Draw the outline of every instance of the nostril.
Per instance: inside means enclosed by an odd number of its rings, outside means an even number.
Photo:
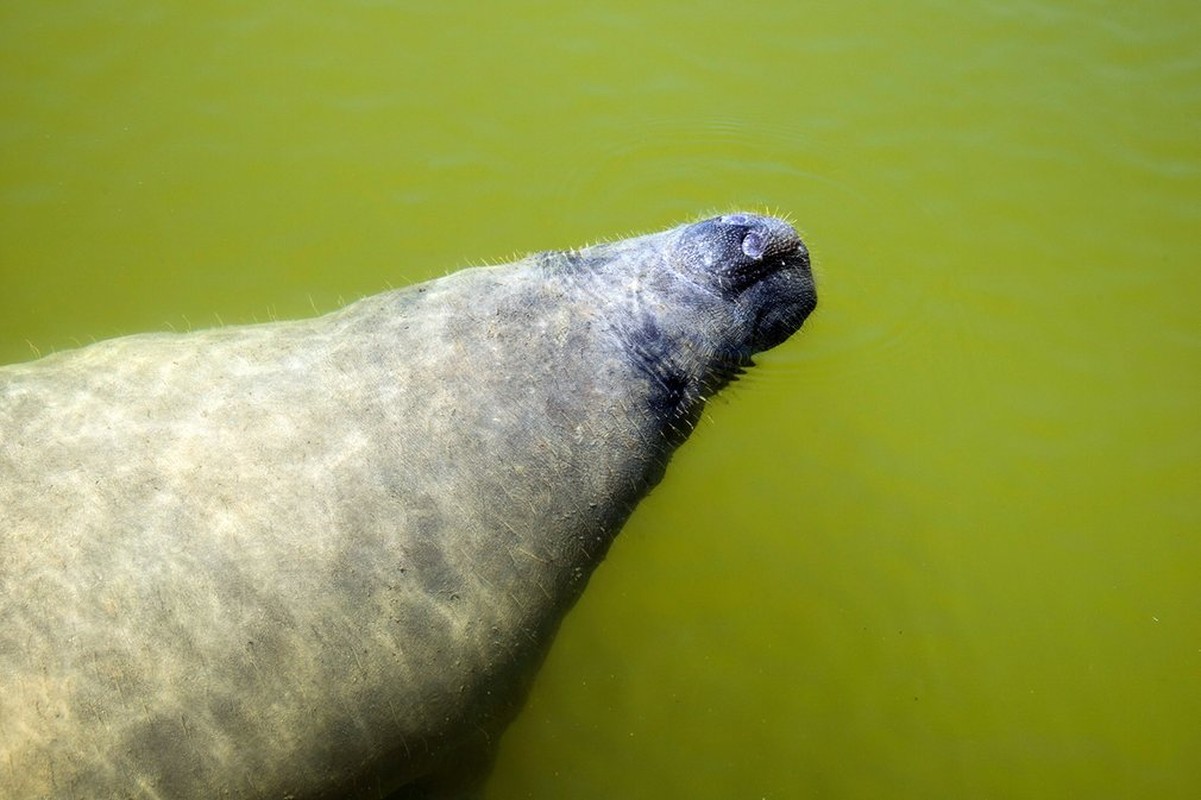
[[[767,245],[761,232],[752,230],[742,239],[742,250],[747,257],[757,260],[763,256]]]
[[[751,219],[749,215],[742,213],[735,213],[720,217],[720,221],[726,224],[745,225],[750,223]]]

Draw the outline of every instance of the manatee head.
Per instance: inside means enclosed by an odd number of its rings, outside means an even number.
[[[817,298],[807,249],[792,226],[780,219],[738,212],[684,226],[673,249],[671,264],[717,294],[728,306],[731,344],[741,358],[777,346],[796,332],[816,306]]]
[[[659,233],[586,249],[575,254],[610,297],[608,321],[622,343],[625,356],[650,382],[654,414],[672,420],[686,419],[690,424],[680,429],[684,436],[706,399],[751,365],[753,354],[777,346],[798,330],[816,306],[817,298],[808,251],[793,227],[780,219],[749,213],[733,213],[684,225]]]

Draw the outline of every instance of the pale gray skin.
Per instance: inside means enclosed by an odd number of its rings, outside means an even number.
[[[317,319],[174,334],[131,335],[0,371],[0,798],[319,798],[458,795],[477,788],[500,732],[516,711],[556,629],[634,506],[660,478],[671,453],[691,430],[706,399],[749,364],[752,353],[779,344],[797,329],[817,302],[806,249],[790,225],[774,218],[735,214],[577,251],[542,253],[502,266],[467,270],[421,285],[373,296]]]

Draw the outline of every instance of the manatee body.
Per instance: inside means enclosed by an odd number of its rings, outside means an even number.
[[[545,253],[370,297],[317,319],[117,339],[0,370],[0,798],[319,798],[458,795],[479,785],[498,735],[516,711],[558,625],[632,509],[660,478],[672,451],[690,432],[706,399],[751,363],[752,353],[777,345],[798,329],[817,301],[807,251],[791,226],[772,217],[734,214],[577,251]]]

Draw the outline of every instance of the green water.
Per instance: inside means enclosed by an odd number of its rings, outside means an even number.
[[[822,304],[803,332],[717,400],[660,487],[635,516],[564,627],[526,710],[503,740],[489,798],[1201,797],[1201,8],[1194,3],[1028,2],[561,4],[212,2],[184,11],[159,2],[9,2],[0,6],[0,358],[9,362],[127,332],[312,315],[364,294],[523,252],[659,228],[709,211],[748,207],[790,214],[814,251]]]

